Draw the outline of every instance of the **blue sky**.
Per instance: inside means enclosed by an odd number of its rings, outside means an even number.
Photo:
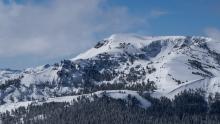
[[[1,0],[0,5],[0,68],[10,68],[21,69],[48,63],[52,63],[73,57],[91,47],[98,41],[114,33],[135,33],[143,35],[195,35],[212,37],[218,39],[220,35],[220,0]]]
[[[118,5],[127,6],[132,13],[137,14],[148,16],[148,15],[152,10],[165,12],[163,16],[163,14],[157,18],[151,18],[150,20],[149,33],[153,35],[204,35],[204,28],[211,27],[220,28],[220,1],[218,0],[138,0],[134,2],[134,0],[111,0],[111,5]]]

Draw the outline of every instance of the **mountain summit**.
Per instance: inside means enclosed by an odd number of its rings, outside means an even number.
[[[141,36],[133,34],[115,34],[97,43],[94,47],[70,60],[66,60],[50,65],[45,65],[34,68],[29,68],[21,71],[5,70],[0,70],[0,98],[1,104],[23,101],[38,100],[47,99],[51,97],[66,96],[81,93],[82,90],[88,90],[97,86],[104,84],[112,85],[117,84],[122,84],[126,87],[151,83],[155,85],[152,95],[157,96],[166,96],[170,98],[184,90],[191,89],[201,89],[205,91],[207,95],[213,95],[220,90],[220,42],[215,41],[210,38],[193,36],[157,36],[153,37],[147,36]],[[111,88],[104,90],[112,90]]]

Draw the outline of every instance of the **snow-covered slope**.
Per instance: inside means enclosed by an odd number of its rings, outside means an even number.
[[[18,70],[3,69],[0,69],[0,84],[3,84],[6,80],[18,78],[20,73],[22,72]]]
[[[66,95],[65,96],[71,95],[78,92],[86,86],[87,88],[92,84],[99,85],[108,83],[112,84],[119,83],[123,83],[127,85],[142,83],[154,82],[158,88],[153,95],[158,96],[164,95],[171,98],[176,94],[186,89],[194,89],[201,88],[207,92],[207,94],[213,94],[220,91],[220,41],[215,41],[210,38],[205,37],[187,36],[159,36],[155,37],[145,36],[141,36],[133,34],[115,34],[97,43],[94,47],[72,59],[62,61],[53,65],[46,65],[14,72],[9,70],[0,70],[0,98],[1,104],[22,101],[36,100]]]
[[[201,88],[210,93],[214,93],[220,91],[219,86],[219,78],[220,74],[219,57],[220,42],[216,42],[210,38],[203,37],[199,37],[191,36],[193,37],[181,36],[169,36],[149,37],[145,37],[134,35],[127,35],[124,34],[120,35],[113,35],[103,41],[101,46],[97,48],[93,48],[71,60],[73,61],[79,59],[94,59],[98,55],[105,53],[109,54],[113,56],[119,56],[124,53],[128,54],[137,58],[131,63],[127,66],[126,64],[122,64],[118,69],[120,71],[128,74],[131,68],[139,68],[139,70],[147,67],[151,69],[154,68],[155,72],[148,74],[142,76],[141,80],[135,83],[147,82],[147,80],[151,80],[156,82],[158,89],[157,91],[163,95],[174,93],[172,96],[181,91],[186,89],[190,89]]]
[[[93,96],[95,95],[99,97],[103,97],[103,95],[105,95],[111,98],[115,99],[119,99],[127,101],[128,99],[128,95],[130,95],[132,97],[136,98],[139,102],[140,103],[139,106],[146,109],[147,108],[152,104],[147,100],[140,96],[137,92],[133,91],[125,90],[108,90],[106,91],[100,91],[88,94],[81,95],[69,96],[60,97],[50,98],[48,100],[44,101],[27,101],[23,102],[11,103],[5,104],[0,106],[0,113],[2,113],[8,111],[14,110],[20,107],[27,107],[29,105],[40,105],[44,103],[57,102],[67,102],[71,103],[74,99],[76,101],[79,99],[77,98],[83,97],[81,96],[91,99],[89,100],[93,100]]]

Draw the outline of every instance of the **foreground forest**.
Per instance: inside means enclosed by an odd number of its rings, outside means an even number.
[[[3,124],[22,124],[20,123],[29,124],[216,124],[220,123],[220,102],[218,99],[219,95],[217,93],[214,98],[208,98],[208,103],[206,99],[203,92],[199,90],[196,91],[191,90],[185,91],[175,96],[176,97],[172,100],[165,97],[161,97],[160,99],[152,98],[149,94],[145,93],[140,93],[143,97],[151,102],[151,106],[145,110],[139,106],[139,102],[136,98],[129,95],[127,96],[127,100],[119,100],[113,99],[105,95],[102,97],[93,96],[93,100],[85,97],[82,97],[77,100],[78,101],[74,100],[70,103],[45,103],[41,105],[29,105],[26,109],[25,107],[21,107],[11,112],[1,113],[1,120]]]

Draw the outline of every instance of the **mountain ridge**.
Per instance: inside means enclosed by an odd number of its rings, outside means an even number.
[[[157,88],[152,95],[156,97],[165,96],[172,98],[178,93],[184,90],[201,88],[206,91],[207,96],[215,93],[219,91],[220,87],[219,73],[220,69],[220,52],[218,49],[220,46],[217,41],[207,37],[189,36],[141,36],[133,34],[114,34],[109,37],[104,39],[96,44],[95,46],[84,53],[80,54],[74,58],[62,61],[53,65],[48,65],[48,64],[34,68],[29,68],[13,74],[13,71],[3,72],[6,70],[0,70],[0,96],[1,104],[23,101],[46,99],[59,96],[66,96],[78,93],[83,89],[94,85],[109,84],[115,84],[122,83],[127,86],[142,84],[155,83]]]

